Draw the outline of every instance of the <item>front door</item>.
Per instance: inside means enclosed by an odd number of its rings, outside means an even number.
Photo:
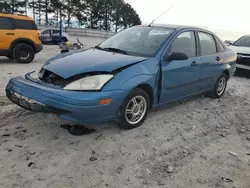
[[[186,31],[178,35],[174,40],[169,50],[170,54],[174,52],[179,52],[188,54],[189,59],[185,60],[172,61],[168,62],[166,61],[161,63],[162,67],[162,81],[161,92],[160,103],[162,103],[185,97],[193,94],[199,92],[198,84],[199,80],[200,64],[200,57],[197,57],[197,46],[194,31]]]

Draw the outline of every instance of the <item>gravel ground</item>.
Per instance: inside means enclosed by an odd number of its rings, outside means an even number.
[[[127,131],[121,130],[114,124],[105,124],[93,126],[97,131],[91,134],[78,137],[71,135],[59,126],[66,122],[53,115],[29,112],[10,103],[2,96],[0,103],[0,187],[7,188],[87,188],[100,187],[121,188],[125,187],[132,188],[138,187],[195,188],[250,188],[250,80],[244,77],[233,77],[229,83],[225,95],[220,99],[213,99],[205,97],[198,97],[185,101],[167,106],[166,108],[156,109],[151,112],[143,125],[136,129]],[[26,65],[20,65],[4,58],[0,58],[0,87],[3,95],[5,86],[10,77],[21,75],[32,70],[38,70],[45,60],[60,52],[56,46],[45,46],[44,50],[38,55],[33,63]],[[92,45],[91,39],[85,39],[87,45]],[[92,44],[100,42],[97,40]]]

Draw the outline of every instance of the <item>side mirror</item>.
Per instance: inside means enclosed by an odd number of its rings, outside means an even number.
[[[166,55],[164,58],[164,60],[168,61],[177,60],[185,60],[189,59],[188,55],[186,53],[174,52],[169,55]]]

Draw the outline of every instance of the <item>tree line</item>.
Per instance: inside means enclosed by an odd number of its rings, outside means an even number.
[[[63,20],[67,27],[80,27],[110,31],[111,30],[116,32],[121,29],[125,29],[134,25],[142,24],[139,16],[130,4],[124,2],[124,0],[0,0],[0,12],[10,13],[27,14],[28,10],[33,13],[33,17],[37,24],[42,24],[58,26],[60,20]]]

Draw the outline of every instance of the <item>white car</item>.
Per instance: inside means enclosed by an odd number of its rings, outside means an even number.
[[[237,52],[237,59],[236,66],[239,70],[240,69],[250,70],[250,35],[245,35],[241,37],[229,46],[229,48],[230,48]]]
[[[45,29],[40,32],[42,43],[53,43],[57,44],[59,43],[60,35],[60,30],[58,29]],[[62,42],[66,42],[69,41],[69,36],[66,32],[62,32]]]

